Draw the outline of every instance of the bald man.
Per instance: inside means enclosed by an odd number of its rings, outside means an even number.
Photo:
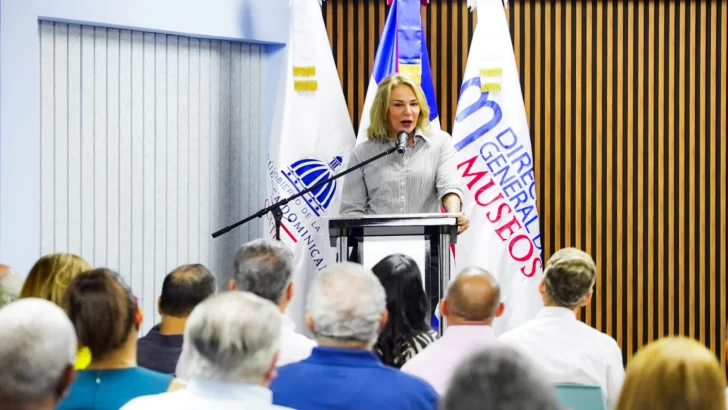
[[[447,389],[450,381],[461,361],[472,353],[488,346],[496,340],[492,324],[494,319],[503,313],[504,305],[500,300],[500,288],[494,277],[488,271],[478,268],[467,268],[461,272],[449,286],[446,296],[440,303],[441,314],[447,321],[447,327],[444,336],[408,361],[401,370],[426,380],[441,396]]]

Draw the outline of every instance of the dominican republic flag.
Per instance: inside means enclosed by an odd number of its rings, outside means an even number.
[[[269,150],[266,206],[297,193],[345,169],[355,143],[355,136],[324,23],[319,0],[291,0],[291,26],[289,44],[286,53],[286,65],[283,85],[277,98],[275,121],[272,126]],[[294,280],[294,298],[288,309],[288,314],[298,326],[299,331],[305,332],[304,317],[306,297],[309,282],[317,272],[335,263],[335,257],[328,242],[328,233],[323,218],[338,215],[343,179],[338,179],[282,207],[283,215],[280,239],[293,250],[295,257]],[[270,213],[265,220],[268,239],[275,236],[274,222]]]
[[[421,20],[421,5],[427,5],[429,0],[388,0],[388,4],[391,5],[377,49],[357,135],[357,144],[367,140],[367,132],[370,122],[370,111],[378,85],[383,79],[394,73],[399,73],[410,76],[418,81],[423,89],[430,111],[430,121],[434,129],[440,129],[437,106],[426,43]]]
[[[470,229],[459,236],[456,248],[456,269],[472,266],[484,267],[498,279],[505,308],[504,315],[495,320],[494,327],[499,334],[534,317],[542,306],[542,301],[537,289],[541,279],[543,266],[532,149],[524,103],[502,0],[470,0],[471,6],[477,6],[478,21],[474,34],[459,97],[453,137],[459,171],[462,177],[462,187],[465,194],[463,211],[471,220]]]

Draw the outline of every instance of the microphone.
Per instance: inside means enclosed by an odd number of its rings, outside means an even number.
[[[408,139],[408,135],[406,131],[401,131],[397,134],[397,138],[396,149],[398,153],[404,153],[406,149],[407,139]]]

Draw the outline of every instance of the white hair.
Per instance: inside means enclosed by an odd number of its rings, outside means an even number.
[[[312,284],[308,298],[307,310],[313,321],[313,331],[317,339],[328,339],[344,341],[376,342],[382,314],[386,308],[386,297],[384,289],[377,277],[369,270],[358,264],[347,262],[331,266],[317,275]]]
[[[23,285],[23,279],[16,274],[12,269],[10,269],[4,274],[0,274],[0,308],[18,299],[20,293]]]
[[[51,302],[36,298],[24,298],[6,305],[0,311],[0,400],[21,404],[29,404],[44,400],[56,392],[65,370],[74,363],[77,349],[77,340],[73,325],[63,310]]]
[[[274,355],[278,352],[281,327],[281,314],[279,308],[271,302],[248,292],[231,291],[221,293],[205,300],[194,308],[186,323],[182,353],[177,368],[177,376],[187,380],[193,378],[230,382],[241,382],[254,384],[262,382],[271,366]]]
[[[287,246],[278,241],[258,239],[245,244],[236,252],[233,263],[233,278],[236,283],[238,290],[250,292],[278,304],[281,300],[289,283],[291,283],[293,274],[293,254]]]

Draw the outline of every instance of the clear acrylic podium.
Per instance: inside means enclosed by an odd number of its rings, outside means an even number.
[[[457,242],[457,220],[455,214],[434,213],[432,214],[383,215],[372,215],[328,218],[328,230],[332,247],[336,248],[337,261],[352,261],[364,264],[367,250],[367,241],[377,241],[379,248],[384,246],[388,254],[407,253],[403,251],[407,246],[411,252],[412,238],[419,238],[423,240],[414,242],[416,247],[420,247],[424,262],[423,280],[426,293],[433,311],[444,295],[450,280],[450,245]],[[441,335],[445,327],[440,325],[438,329]],[[415,254],[421,251],[415,248]]]

